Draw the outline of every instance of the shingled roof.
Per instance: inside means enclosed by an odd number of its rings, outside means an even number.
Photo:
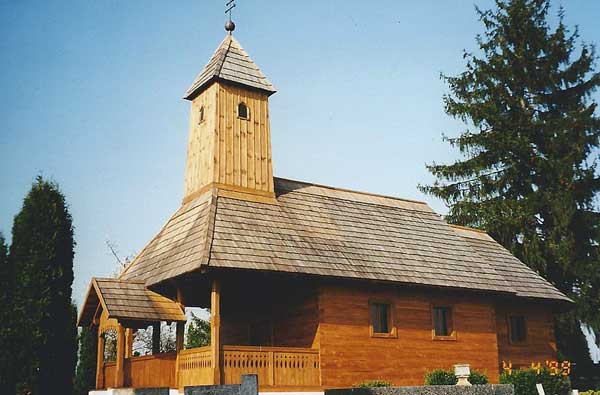
[[[202,90],[210,85],[215,80],[227,81],[263,91],[270,95],[276,92],[274,87],[234,37],[229,33],[219,46],[208,63],[196,78],[192,85],[185,94],[184,99],[191,100],[199,94]]]
[[[147,289],[144,282],[136,281],[124,281],[116,279],[98,278],[93,278],[78,320],[78,326],[89,325],[93,319],[99,304],[107,313],[109,319],[116,319],[130,321],[186,321],[186,317],[179,304],[157,293]]]
[[[495,292],[546,299],[568,299],[538,275],[492,241],[465,236],[465,232],[453,228],[423,203],[349,191],[275,178],[276,203],[241,200],[220,195],[216,188],[182,206],[121,276],[125,280],[143,281],[149,286],[203,267],[231,268],[308,274],[332,277],[379,280],[400,283]]]
[[[495,270],[505,278],[520,297],[557,299],[571,302],[567,297],[534,271],[518,259],[486,233],[482,231],[458,226],[453,226],[456,232],[463,237],[474,250],[488,262],[493,266]]]

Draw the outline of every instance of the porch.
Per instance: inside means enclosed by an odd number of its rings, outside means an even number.
[[[319,351],[314,349],[279,347],[223,346],[220,353],[219,380],[215,380],[210,346],[190,349],[171,353],[125,358],[124,367],[123,387],[139,388],[156,387],[178,388],[182,393],[184,386],[197,385],[226,384],[239,384],[241,374],[257,374],[261,391],[320,389]],[[112,387],[117,377],[117,362],[104,363],[98,389]]]
[[[229,275],[225,282],[215,276],[200,276],[169,284],[171,288],[161,289],[159,294],[146,288],[142,284],[109,279],[94,279],[79,322],[89,323],[98,330],[98,351],[96,389],[164,387],[175,388],[182,392],[184,387],[192,385],[239,384],[242,374],[257,374],[261,391],[317,391],[321,389],[320,358],[317,336],[318,312],[314,287],[304,282],[259,276],[251,278],[253,287],[250,293],[247,288],[248,275]],[[185,321],[184,306],[210,309],[210,344],[204,347],[185,348]],[[135,332],[152,326],[151,355],[135,356],[133,347]],[[177,323],[175,352],[161,352],[161,323]],[[109,335],[114,348],[110,360],[105,358]]]

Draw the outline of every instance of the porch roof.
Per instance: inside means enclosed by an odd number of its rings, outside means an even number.
[[[126,321],[142,321],[146,322],[163,321],[186,321],[186,317],[178,303],[146,288],[144,282],[102,278],[92,278],[84,304],[78,319],[78,326],[90,325],[95,317],[99,307],[106,311],[109,319],[114,319]]]

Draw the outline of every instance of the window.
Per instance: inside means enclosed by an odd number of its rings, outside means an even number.
[[[447,306],[434,306],[433,309],[433,323],[434,337],[449,337],[454,335],[453,327],[452,312],[452,308]]]
[[[396,337],[396,330],[393,321],[393,317],[392,304],[378,301],[369,303],[370,315],[370,332],[372,337]]]
[[[238,105],[238,117],[244,119],[249,119],[249,109],[245,103],[241,102]]]
[[[509,337],[511,343],[524,343],[527,339],[527,334],[526,321],[524,316],[520,315],[519,316],[515,315],[516,316],[509,316]]]
[[[204,122],[204,106],[201,106],[198,113],[198,124],[202,124],[200,123]]]

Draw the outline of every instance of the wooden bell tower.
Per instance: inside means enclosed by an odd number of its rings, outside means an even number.
[[[268,98],[276,90],[233,36],[232,31],[234,26],[228,25],[231,29],[184,97],[191,102],[190,129],[187,156],[184,203],[191,200],[211,187],[268,197],[274,197],[272,161]]]

